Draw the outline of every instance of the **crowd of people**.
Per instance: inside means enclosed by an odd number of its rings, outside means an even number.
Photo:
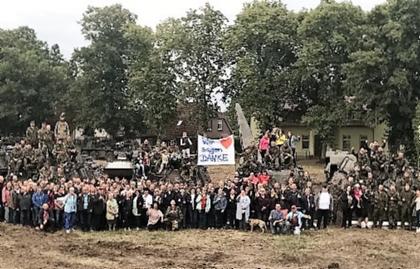
[[[139,154],[134,158],[135,170],[133,178],[108,177],[105,173],[88,178],[60,175],[55,178],[41,176],[35,179],[15,172],[11,162],[11,172],[6,177],[0,176],[0,219],[9,223],[32,227],[43,230],[56,230],[64,228],[67,234],[76,228],[85,231],[94,231],[123,229],[128,230],[146,228],[150,230],[162,229],[173,230],[190,228],[209,229],[236,229],[247,230],[256,223],[261,227],[268,226],[273,234],[299,233],[303,230],[325,228],[333,221],[339,221],[343,228],[356,227],[369,227],[368,221],[373,220],[373,227],[382,227],[383,221],[388,220],[390,229],[395,228],[399,219],[403,228],[413,228],[413,212],[417,218],[417,233],[420,228],[420,182],[415,170],[411,168],[401,151],[395,158],[389,158],[377,142],[362,146],[357,154],[357,163],[352,171],[320,186],[314,182],[308,173],[296,167],[296,147],[300,137],[291,134],[285,135],[279,128],[265,133],[255,148],[245,150],[237,173],[216,184],[210,180],[191,180],[191,175],[179,178],[173,182],[163,177],[152,177],[151,174],[160,174],[169,169],[177,169],[174,161],[187,162],[191,160],[191,141],[185,133],[178,143],[151,145],[146,141],[141,145]],[[278,169],[289,169],[288,179],[282,183],[273,179],[268,171],[274,167]],[[27,132],[27,138],[21,143],[38,148],[47,155],[51,152],[38,135],[38,147],[31,140],[31,132]],[[67,145],[68,133],[59,131],[67,128],[62,116],[61,127],[56,127],[55,142]],[[150,166],[149,157],[157,159],[157,164]],[[358,219],[358,225],[352,225],[353,218]]]
[[[417,170],[410,166],[408,161],[405,157],[403,151],[391,156],[385,153],[384,149],[385,143],[381,145],[376,141],[368,144],[367,140],[360,148],[358,152],[352,151],[357,159],[353,169],[334,178],[330,187],[335,204],[339,204],[341,206],[335,210],[334,216],[338,216],[337,220],[341,218],[341,226],[344,228],[351,226],[351,221],[353,217],[357,218],[358,226],[363,227],[370,227],[369,221],[372,221],[372,226],[382,228],[383,222],[388,220],[388,226],[391,230],[397,228],[399,221],[401,227],[409,229],[413,228],[413,220],[416,219],[417,232],[420,232],[419,228],[420,218],[420,175]]]

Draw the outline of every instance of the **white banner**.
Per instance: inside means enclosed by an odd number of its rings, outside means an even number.
[[[216,165],[234,165],[235,163],[234,136],[233,135],[220,139],[212,139],[201,136],[198,136],[198,165],[203,165],[207,166]]]

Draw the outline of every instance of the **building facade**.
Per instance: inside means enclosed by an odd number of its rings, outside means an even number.
[[[386,124],[381,124],[374,126],[368,126],[358,122],[354,122],[345,126],[337,128],[334,137],[334,144],[329,146],[334,150],[341,150],[350,152],[353,147],[357,151],[360,147],[362,141],[377,141],[381,144],[382,140],[386,139],[387,128]],[[290,130],[295,136],[300,136],[300,140],[296,149],[297,155],[302,158],[320,157],[322,153],[322,145],[319,137],[313,128],[301,124],[289,123],[285,123],[279,126],[286,134]],[[262,132],[258,127],[258,123],[252,119],[250,126],[257,142],[258,137]]]

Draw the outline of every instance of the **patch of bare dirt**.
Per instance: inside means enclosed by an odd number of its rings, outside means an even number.
[[[219,166],[210,166],[207,168],[210,176],[211,181],[215,184],[219,183],[221,181],[226,181],[227,178],[232,179],[233,179],[236,170],[234,165],[221,165]]]
[[[274,236],[267,234],[233,231],[210,231],[192,230],[176,232],[150,232],[146,231],[134,232],[123,232],[77,233],[69,235],[59,232],[52,234],[47,234],[24,228],[0,224],[0,268],[48,269],[53,268],[123,268],[127,269],[142,268],[327,268],[335,269],[356,268],[395,268],[410,269],[419,268],[420,260],[419,248],[420,244],[420,237],[411,232],[404,231],[368,230],[353,229],[347,231],[333,228],[325,231],[307,232],[300,236]]]

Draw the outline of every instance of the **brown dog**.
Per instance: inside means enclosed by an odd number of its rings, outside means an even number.
[[[261,233],[263,233],[267,230],[266,223],[264,221],[257,219],[249,219],[248,222],[250,226],[251,232],[253,232],[254,228],[255,227],[259,227],[261,231]]]

